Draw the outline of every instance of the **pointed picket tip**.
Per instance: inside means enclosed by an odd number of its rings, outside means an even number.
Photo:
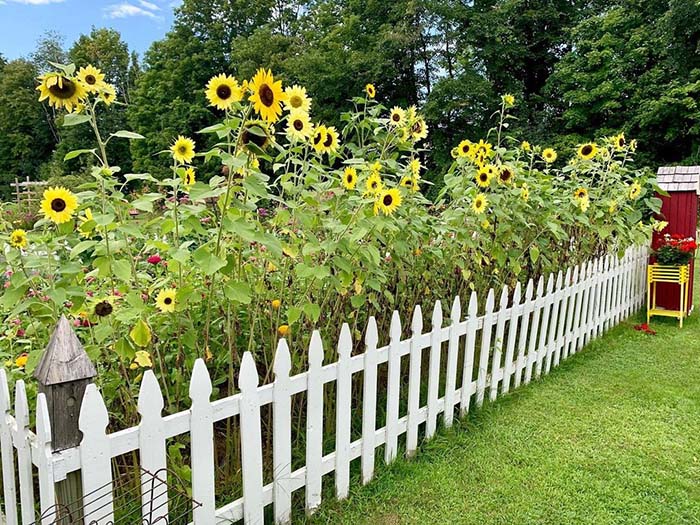
[[[548,294],[551,293],[554,288],[554,274],[550,273],[547,280],[547,284],[546,289]]]
[[[485,308],[487,313],[492,312],[494,308],[495,304],[495,293],[493,288],[491,288],[488,293]]]
[[[437,300],[434,305],[434,307],[431,320],[433,329],[442,327],[443,317],[441,302],[440,300]]]
[[[164,407],[163,395],[153,370],[149,369],[144,374],[140,387],[137,409],[138,413],[142,416],[152,416],[156,415],[160,416]]]
[[[6,372],[4,368],[0,368],[0,413],[4,413],[9,411],[11,404],[9,392],[9,387]]]
[[[319,366],[320,367],[323,361],[324,355],[323,345],[319,330],[313,330],[309,348],[308,357],[309,365]]]
[[[460,296],[456,295],[453,301],[450,318],[453,324],[459,323],[461,320],[461,303]]]
[[[563,282],[563,274],[561,270],[559,270],[557,275],[556,282],[556,289],[559,290],[562,288]]]
[[[257,388],[259,383],[259,378],[257,368],[251,352],[246,351],[243,355],[239,372],[238,381],[238,387],[243,392],[248,392]]]
[[[525,298],[528,302],[532,299],[534,292],[534,283],[532,279],[533,278],[530,278],[526,286],[525,294]]]
[[[508,307],[509,293],[509,289],[507,285],[504,285],[502,289],[502,290],[499,301],[499,305],[500,309],[505,309]]]
[[[86,435],[104,435],[106,429],[109,423],[109,415],[104,400],[95,384],[89,384],[86,388],[79,416],[79,429],[82,431],[84,440]]]
[[[291,370],[291,358],[288,344],[284,338],[279,338],[273,365],[273,371],[276,378],[283,377],[288,377]]]
[[[565,274],[564,281],[564,285],[565,287],[570,285],[572,281],[571,282],[572,276],[572,268],[568,267]]]
[[[537,297],[542,297],[542,296],[544,292],[544,276],[541,275],[538,280],[537,287],[536,291]]]
[[[471,291],[470,298],[468,308],[468,313],[469,317],[476,317],[478,314],[478,297],[476,291]]]
[[[340,334],[338,344],[338,352],[339,358],[343,359],[347,359],[351,356],[352,346],[352,336],[350,328],[348,323],[343,323]]]
[[[573,270],[572,283],[573,284],[574,284],[578,281],[579,277],[579,265],[576,265]]]
[[[44,393],[39,393],[37,397],[36,412],[36,431],[38,440],[43,444],[50,443],[52,439],[50,420],[47,401]]]
[[[209,401],[213,390],[210,377],[204,359],[198,358],[195,362],[189,388],[189,396],[192,401],[199,400]]]
[[[29,426],[29,407],[27,397],[25,384],[23,380],[17,380],[15,387],[15,418],[19,427]]]
[[[518,281],[515,286],[513,294],[513,304],[517,304],[522,295],[522,286],[520,282]]]
[[[392,314],[391,322],[390,327],[390,338],[392,342],[396,342],[400,341],[402,329],[400,316],[398,311],[394,310]]]
[[[365,335],[365,342],[367,347],[374,348],[378,345],[378,331],[375,316],[371,316],[369,318]]]
[[[33,375],[39,383],[45,386],[65,383],[72,381],[91,379],[97,375],[96,369],[84,349],[67,318],[62,315],[36,368]]]
[[[422,310],[420,305],[416,305],[413,312],[411,326],[413,334],[421,334],[423,329],[423,317]]]

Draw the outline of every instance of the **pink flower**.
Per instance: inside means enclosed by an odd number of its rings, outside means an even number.
[[[82,326],[82,321],[79,319],[74,319],[73,321],[73,325],[76,327],[78,327]]]
[[[148,257],[147,262],[154,265],[159,263],[163,260],[162,259],[158,254],[155,254]]]
[[[19,337],[24,337],[26,332],[25,331],[24,329],[18,329],[16,334],[18,338]]]

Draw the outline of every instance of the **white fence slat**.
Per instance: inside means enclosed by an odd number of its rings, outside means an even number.
[[[589,297],[593,270],[592,260],[586,263],[585,279],[583,281],[581,299],[582,303],[581,307],[576,339],[576,351],[580,350],[584,345],[585,333],[588,314]]]
[[[573,292],[573,288],[571,283],[572,275],[572,269],[568,267],[564,277],[564,281],[561,294],[561,299],[559,313],[558,325],[555,337],[555,345],[553,351],[553,365],[558,366],[560,362],[562,352],[565,346],[565,332],[569,303],[571,300]]]
[[[361,464],[363,485],[368,483],[374,478],[375,457],[377,378],[377,355],[378,333],[375,317],[371,316],[368,322],[365,341],[363,395],[362,447]]]
[[[519,314],[513,313],[510,318],[505,358],[502,391],[505,395],[510,390],[511,376],[513,373],[513,358],[518,330],[520,326],[519,319]],[[521,285],[519,281],[515,287],[513,296],[512,307],[512,312],[517,312],[520,307],[521,293]]]
[[[238,386],[241,392],[240,401],[240,426],[241,460],[244,521],[244,525],[262,525],[264,521],[264,506],[262,498],[263,481],[262,438],[260,412],[260,403],[258,391],[259,378],[256,365],[251,353],[246,351],[242,357],[238,380]]]
[[[341,330],[337,348],[338,355],[337,368],[336,406],[335,465],[335,474],[336,496],[339,500],[348,497],[350,481],[350,447],[351,441],[352,395],[351,391],[352,383],[352,372],[350,366],[352,347],[352,337],[348,323],[343,323]]]
[[[313,330],[308,353],[309,366],[308,371],[307,400],[306,445],[306,513],[312,513],[320,505],[322,496],[323,410],[323,385],[322,366],[324,355],[322,340],[319,331]]]
[[[609,294],[610,257],[608,254],[604,258],[604,269],[603,274],[601,277],[601,283],[600,306],[598,310],[598,320],[596,328],[596,337],[600,336],[605,331],[607,318]]]
[[[451,322],[449,333],[449,338],[446,371],[446,376],[443,419],[445,427],[449,428],[452,424],[454,418],[455,398],[457,374],[457,366],[459,350],[459,335],[457,326],[461,319],[461,305],[459,296],[456,296],[453,302],[450,316]]]
[[[276,525],[285,525],[291,522],[291,464],[292,460],[291,449],[291,385],[289,376],[291,369],[291,357],[285,338],[279,340],[273,366],[275,377],[273,388],[273,486],[274,517]]]
[[[529,337],[525,371],[524,384],[528,384],[532,377],[533,367],[537,360],[537,344],[538,334],[540,330],[540,321],[545,304],[544,297],[544,278],[541,276],[539,277],[536,292],[535,307],[533,311],[532,324],[531,322]]]
[[[503,286],[499,304],[499,311],[497,315],[497,325],[493,353],[491,372],[490,400],[495,401],[497,397],[499,380],[500,379],[502,350],[504,342],[505,324],[508,319],[508,307],[509,291],[507,286]]]
[[[548,339],[548,331],[554,297],[553,291],[554,287],[554,274],[550,273],[547,280],[547,284],[544,305],[541,318],[541,325],[538,344],[536,367],[535,375],[538,379],[541,374],[545,355],[547,352],[548,347],[547,343]]]
[[[147,370],[144,374],[140,387],[138,399],[138,412],[141,417],[138,434],[139,440],[139,453],[141,466],[144,471],[141,477],[142,512],[144,517],[152,517],[156,521],[160,520],[167,521],[168,517],[166,438],[162,414],[164,403],[162,394],[155,375],[152,370]]]
[[[429,357],[429,363],[427,409],[426,432],[426,439],[430,439],[435,433],[437,426],[438,404],[440,377],[440,367],[442,342],[441,338],[442,322],[442,308],[441,303],[438,299],[435,303],[432,316],[431,339],[431,345]]]
[[[423,326],[423,320],[422,311],[420,305],[416,305],[413,312],[411,328],[412,330],[412,335],[410,343],[408,405],[407,422],[406,453],[408,457],[414,455],[418,444],[418,435],[420,400],[422,347],[420,345],[419,339],[422,334]]]
[[[591,340],[595,327],[595,318],[597,306],[599,289],[598,290],[598,285],[600,266],[600,260],[598,257],[594,262],[591,280],[588,304],[587,317],[585,325],[584,341],[584,345],[587,345]]]
[[[481,343],[476,390],[476,405],[479,409],[483,404],[485,393],[489,358],[491,350],[491,339],[494,317],[493,311],[495,306],[495,294],[492,287],[488,293],[485,308],[485,313],[483,319],[483,325],[481,335]]]
[[[41,519],[41,525],[50,525],[55,523],[56,515],[52,511],[56,503],[55,498],[55,485],[53,465],[52,448],[51,443],[52,439],[49,412],[45,394],[39,393],[37,398],[36,409],[37,464],[38,470]]]
[[[462,385],[460,395],[460,415],[463,416],[468,412],[472,393],[472,381],[474,362],[476,335],[478,324],[478,300],[476,291],[472,291],[468,307],[468,314],[466,328],[465,344]]]
[[[9,421],[11,402],[9,392],[9,387],[5,370],[0,367],[0,440],[2,467],[3,491],[4,500],[2,506],[4,510],[6,523],[8,525],[18,525],[17,508],[17,498],[15,478],[14,448],[12,442],[12,438]]]
[[[614,290],[613,295],[614,293],[613,321],[612,321],[614,325],[619,324],[621,312],[620,305],[621,290],[622,284],[622,278],[624,270],[624,257],[620,259],[616,259],[616,272]]]
[[[399,428],[398,429],[400,398],[401,356],[401,323],[399,313],[395,310],[392,315],[390,330],[390,341],[388,352],[387,393],[385,463],[390,463],[397,457]]]
[[[34,508],[34,491],[32,471],[31,448],[29,440],[29,409],[26,392],[25,384],[23,380],[16,381],[15,398],[15,418],[17,427],[15,437],[15,447],[17,451],[20,495],[22,524],[27,525],[34,523],[35,519]]]
[[[549,325],[548,343],[545,358],[545,373],[548,374],[551,370],[553,355],[556,349],[557,340],[556,339],[556,334],[559,324],[559,313],[563,300],[562,285],[563,287],[563,275],[560,269],[557,275],[555,289],[553,296],[553,300]]]
[[[89,384],[86,389],[79,417],[79,428],[83,435],[80,447],[80,455],[84,504],[84,515],[86,525],[93,523],[100,525],[106,525],[114,521],[113,495],[110,442],[106,432],[109,421],[108,413],[102,396],[94,384]]]
[[[573,336],[574,322],[579,286],[579,267],[577,264],[574,268],[569,287],[569,298],[566,319],[566,325],[564,339],[564,343],[562,351],[562,359],[566,359],[569,355],[570,346]]]
[[[534,309],[533,295],[534,293],[534,284],[532,279],[529,279],[526,288],[518,339],[518,353],[514,381],[514,388],[518,388],[521,383],[523,375],[523,371],[526,365],[526,349],[528,332],[531,313]]]
[[[190,427],[191,447],[193,451],[191,459],[192,481],[192,498],[200,505],[193,509],[193,521],[198,525],[212,525],[216,524],[215,513],[214,441],[213,423],[214,419],[213,408],[210,402],[212,387],[210,377],[203,359],[196,359],[189,387],[189,396],[191,400],[190,417]]]

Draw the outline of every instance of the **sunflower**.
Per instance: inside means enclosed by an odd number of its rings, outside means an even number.
[[[98,69],[91,65],[80,68],[76,75],[77,80],[82,83],[85,89],[88,93],[95,93],[99,92],[100,88],[104,83],[104,79],[105,75]]]
[[[608,210],[609,214],[615,214],[618,208],[618,201],[615,199],[614,199],[610,201],[609,204]]]
[[[626,142],[625,138],[624,133],[620,133],[612,138],[612,143],[616,150],[621,150],[625,148]]]
[[[589,209],[590,205],[590,201],[588,197],[581,199],[579,199],[579,206],[582,212],[584,212],[584,213]]]
[[[478,215],[484,213],[488,204],[488,198],[483,194],[478,194],[472,202],[471,207],[474,212]]]
[[[527,141],[523,141],[520,146],[523,151],[529,152],[531,149],[531,144]]]
[[[596,156],[598,149],[596,143],[587,143],[580,146],[578,150],[578,156],[582,159],[587,160],[591,160]]]
[[[164,289],[159,292],[156,298],[156,306],[160,311],[164,313],[169,312],[174,312],[176,304],[176,295],[177,293],[175,289],[169,288],[171,289]]]
[[[491,171],[488,166],[484,166],[479,169],[476,176],[476,182],[480,188],[485,188],[489,186],[492,178]]]
[[[43,198],[41,204],[41,208],[45,218],[57,224],[61,224],[70,220],[78,205],[78,201],[75,195],[70,191],[63,187],[50,187],[43,192]]]
[[[24,368],[26,365],[28,360],[29,354],[25,352],[16,357],[15,364],[18,368]]]
[[[289,325],[285,324],[278,326],[278,333],[280,337],[285,337],[290,333],[290,329]]]
[[[116,90],[114,86],[110,84],[105,84],[100,87],[100,91],[99,96],[102,101],[108,106],[112,104],[116,99]]]
[[[502,165],[498,174],[499,177],[498,182],[504,184],[509,184],[513,182],[514,176],[514,172],[512,168],[506,165],[503,166]]]
[[[326,128],[326,137],[323,143],[323,152],[328,153],[334,153],[337,151],[339,143],[338,138],[338,133],[333,125]]]
[[[87,223],[93,220],[93,215],[90,208],[86,208],[84,211],[84,215],[79,218],[80,223],[78,227],[79,232],[81,237],[88,238],[92,235],[92,228],[88,228]]]
[[[15,229],[10,235],[9,241],[11,246],[17,248],[23,248],[27,246],[28,242],[27,234],[25,230],[21,229]]]
[[[233,103],[242,101],[243,95],[240,85],[234,77],[222,73],[211,78],[207,84],[205,94],[211,106],[215,106],[217,109],[224,110],[228,109]]]
[[[514,106],[515,102],[515,97],[511,94],[506,94],[501,97],[503,103],[505,107],[510,107]]]
[[[402,204],[402,198],[400,192],[396,187],[388,190],[383,190],[379,193],[377,195],[374,206],[374,210],[375,216],[380,211],[387,216],[391,215]]]
[[[490,143],[486,142],[482,139],[480,139],[479,143],[475,144],[476,148],[476,155],[480,154],[487,158],[491,156],[492,150],[492,146]]]
[[[293,111],[300,110],[309,113],[311,106],[311,98],[308,96],[305,88],[297,85],[294,85],[285,89],[286,100],[285,101],[285,108],[289,111]]]
[[[391,109],[389,119],[389,124],[396,127],[402,126],[405,121],[406,117],[406,111],[396,105],[395,107]]]
[[[353,166],[349,166],[344,169],[343,178],[343,184],[346,189],[351,190],[355,188],[357,181],[357,171]]]
[[[367,83],[365,87],[365,91],[367,95],[370,99],[374,99],[376,95],[376,90],[374,85],[370,83]]]
[[[489,219],[484,219],[481,223],[481,227],[485,230],[486,230],[490,229],[491,225],[491,223],[487,220]]]
[[[94,311],[95,315],[99,317],[104,317],[108,316],[113,312],[114,308],[112,304],[109,300],[105,299],[95,304]]]
[[[642,189],[641,185],[636,181],[630,185],[629,190],[629,196],[630,200],[636,200],[640,196]]]
[[[312,145],[315,151],[322,153],[324,152],[324,145],[327,139],[327,134],[326,127],[321,124],[315,126],[314,132],[311,139]]]
[[[410,135],[413,141],[416,142],[426,138],[428,134],[428,130],[427,125],[423,117],[418,117],[413,123],[410,128]]]
[[[287,124],[287,136],[293,140],[306,141],[313,134],[313,125],[310,120],[308,113],[302,110],[292,110],[289,116]]]
[[[175,161],[182,163],[187,163],[191,162],[195,155],[195,145],[192,139],[179,135],[173,144],[171,145],[170,150]]]
[[[457,153],[459,157],[465,158],[469,158],[474,156],[476,152],[475,145],[470,141],[465,139],[460,142],[457,148]]]
[[[262,120],[248,120],[245,124],[240,136],[240,143],[248,152],[254,155],[260,150],[263,150],[270,144],[271,140],[270,130],[267,123]]]
[[[70,78],[60,73],[48,73],[39,77],[40,85],[36,88],[40,93],[39,102],[48,98],[50,106],[59,109],[64,108],[69,112],[83,100],[86,98],[87,94],[86,90],[78,80]]]
[[[269,122],[275,122],[278,118],[282,111],[281,103],[286,100],[286,96],[283,90],[281,81],[275,81],[270,70],[265,70],[261,68],[257,72],[248,86],[252,93],[248,98],[252,103],[255,110],[263,119]]]
[[[371,195],[375,195],[379,193],[383,190],[383,186],[381,178],[378,172],[373,171],[367,179],[365,183],[366,193]]]
[[[403,176],[399,184],[400,186],[405,188],[408,189],[412,189],[413,187],[413,177],[409,176]]]
[[[417,179],[420,179],[420,174],[422,167],[420,160],[416,158],[414,158],[409,162],[408,167],[413,177]]]
[[[638,142],[637,144],[637,139],[632,139],[629,144],[629,149],[631,152],[635,152],[637,150]]]
[[[551,148],[547,148],[542,151],[542,157],[545,161],[547,163],[552,163],[556,160],[557,156],[557,154],[555,150]]]
[[[574,191],[574,199],[577,200],[588,199],[588,192],[586,188],[581,187]]]
[[[195,183],[196,179],[195,169],[192,167],[188,167],[184,172],[182,178],[182,182],[185,187],[188,188],[192,186]]]
[[[523,201],[527,202],[529,199],[529,186],[525,182],[521,187],[521,191],[520,195]]]

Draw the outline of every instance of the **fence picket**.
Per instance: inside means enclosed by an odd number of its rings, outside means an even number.
[[[565,273],[563,287],[561,293],[558,324],[553,351],[553,364],[555,367],[559,365],[564,346],[565,346],[565,331],[567,316],[569,310],[568,306],[572,296],[573,290],[572,283],[571,285],[572,271],[570,266]]]
[[[9,387],[5,370],[0,367],[0,439],[2,470],[3,492],[4,499],[2,506],[4,510],[6,525],[18,525],[17,508],[17,497],[15,479],[15,472],[14,453],[9,420],[11,403],[9,392]]]
[[[540,321],[545,304],[544,293],[544,278],[541,276],[539,277],[536,292],[535,307],[533,311],[533,315],[528,344],[528,351],[526,359],[526,366],[524,383],[528,385],[532,377],[533,367],[537,360],[537,340],[540,329]]]
[[[582,287],[580,316],[577,331],[575,348],[577,352],[583,347],[587,320],[588,316],[588,308],[591,282],[591,278],[593,270],[593,266],[591,260],[586,263],[585,279],[583,279]]]
[[[442,310],[441,303],[438,299],[435,303],[432,316],[431,339],[431,345],[429,357],[428,391],[427,404],[426,438],[429,439],[434,435],[437,426],[438,404],[440,377],[441,343],[442,317]]]
[[[596,337],[598,337],[604,332],[606,320],[608,301],[608,286],[610,267],[610,259],[609,255],[605,255],[603,259],[603,273],[601,277],[601,281],[600,304],[598,310],[598,317],[596,325]]]
[[[214,415],[210,399],[212,391],[212,385],[205,363],[203,359],[196,359],[194,366],[189,388],[189,397],[191,401],[190,416],[190,426],[191,448],[196,451],[191,458],[192,482],[192,498],[200,505],[193,508],[193,521],[198,525],[215,525],[214,433],[213,429]]]
[[[35,521],[34,510],[34,489],[33,485],[31,451],[29,440],[29,407],[27,399],[25,384],[23,380],[17,380],[15,387],[15,415],[16,427],[15,441],[14,445],[17,450],[18,464],[18,472],[20,495],[22,524],[27,525],[31,524]]]
[[[591,290],[589,295],[588,314],[585,326],[584,345],[588,344],[592,339],[595,328],[597,305],[599,301],[599,282],[600,258],[596,258],[594,262],[593,271],[591,279]]]
[[[322,461],[323,429],[323,381],[321,372],[324,353],[321,337],[319,331],[313,330],[308,353],[309,366],[308,371],[307,398],[306,445],[306,510],[309,514],[314,512],[321,502],[322,493]]]
[[[459,340],[458,325],[461,319],[461,305],[459,296],[456,296],[453,302],[450,318],[451,322],[449,333],[449,338],[446,371],[446,378],[444,402],[444,411],[443,418],[445,426],[449,428],[452,424],[454,417],[455,397],[457,374],[457,365],[459,349]]]
[[[291,451],[291,385],[289,376],[291,369],[291,358],[288,346],[285,339],[279,339],[273,367],[275,376],[273,387],[273,491],[274,517],[276,525],[283,525],[291,522],[291,464],[292,460]]]
[[[259,378],[256,366],[251,353],[247,351],[243,354],[238,379],[238,385],[241,392],[240,401],[240,431],[242,482],[242,490],[245,503],[243,507],[245,525],[256,525],[264,523],[264,507],[262,497],[263,481],[262,438],[260,412],[260,403],[258,391]]]
[[[489,357],[491,349],[491,336],[494,316],[493,312],[495,304],[495,295],[492,287],[488,292],[483,321],[483,325],[481,335],[481,345],[479,359],[479,364],[476,391],[476,404],[479,409],[483,404],[485,393]]]
[[[335,475],[336,495],[337,499],[344,499],[348,496],[350,480],[350,459],[352,399],[351,389],[352,385],[352,372],[350,366],[350,361],[352,349],[352,337],[348,323],[343,323],[341,330],[337,348],[338,353],[337,370],[336,405],[336,427],[335,448],[336,454]]]
[[[509,291],[507,286],[504,286],[500,297],[499,306],[499,310],[497,316],[497,323],[493,353],[491,372],[490,400],[495,402],[498,392],[498,388],[501,372],[502,348],[503,348],[505,329],[505,324],[508,319],[508,307]]]
[[[575,318],[575,313],[577,304],[579,287],[579,265],[574,267],[572,278],[571,277],[570,286],[569,299],[566,317],[566,324],[562,354],[562,359],[566,359],[569,356],[571,341],[572,343]]]
[[[560,308],[563,301],[563,294],[562,290],[563,282],[563,275],[561,269],[557,274],[550,317],[548,339],[547,348],[545,352],[545,373],[547,374],[551,371],[551,367],[557,343],[556,332],[558,328],[559,314]]]
[[[474,362],[474,357],[477,327],[478,327],[478,300],[476,291],[472,291],[468,307],[467,327],[466,330],[462,385],[460,394],[460,416],[468,414],[472,391],[472,381]]]
[[[390,332],[390,342],[388,352],[387,405],[385,459],[385,463],[389,464],[396,458],[398,446],[398,437],[399,431],[398,427],[400,395],[401,349],[401,323],[398,311],[394,310],[391,321]]]
[[[410,457],[415,454],[418,443],[419,411],[421,379],[421,370],[422,348],[419,340],[423,329],[423,320],[422,311],[420,305],[416,305],[413,312],[411,328],[412,334],[410,345],[409,382],[407,424],[406,455]]]
[[[534,309],[533,295],[534,293],[534,284],[532,279],[529,279],[526,288],[520,327],[518,341],[518,353],[514,381],[514,388],[518,388],[521,383],[523,375],[523,371],[526,365],[526,357],[525,355],[530,318],[531,314]]]
[[[369,320],[365,340],[366,348],[364,356],[363,412],[362,441],[362,456],[361,463],[363,484],[367,484],[374,477],[375,459],[376,409],[377,374],[377,355],[378,333],[375,319],[372,315]]]
[[[37,463],[38,470],[41,520],[41,525],[51,525],[55,523],[56,516],[53,514],[52,509],[56,503],[55,496],[54,465],[52,459],[52,450],[51,443],[52,439],[50,421],[48,407],[45,394],[39,393],[37,398],[36,409]]]
[[[544,299],[544,305],[541,318],[541,325],[539,337],[536,364],[535,375],[538,379],[541,374],[545,355],[547,352],[548,347],[547,343],[548,339],[548,331],[552,308],[554,300],[553,292],[554,286],[554,275],[550,273],[547,280],[546,293]]]
[[[518,310],[520,307],[521,293],[521,285],[519,281],[515,287],[513,296],[512,307],[512,313],[510,319],[505,358],[503,379],[502,388],[502,393],[508,393],[510,388],[511,376],[513,372],[513,358],[519,324],[519,315]]]

